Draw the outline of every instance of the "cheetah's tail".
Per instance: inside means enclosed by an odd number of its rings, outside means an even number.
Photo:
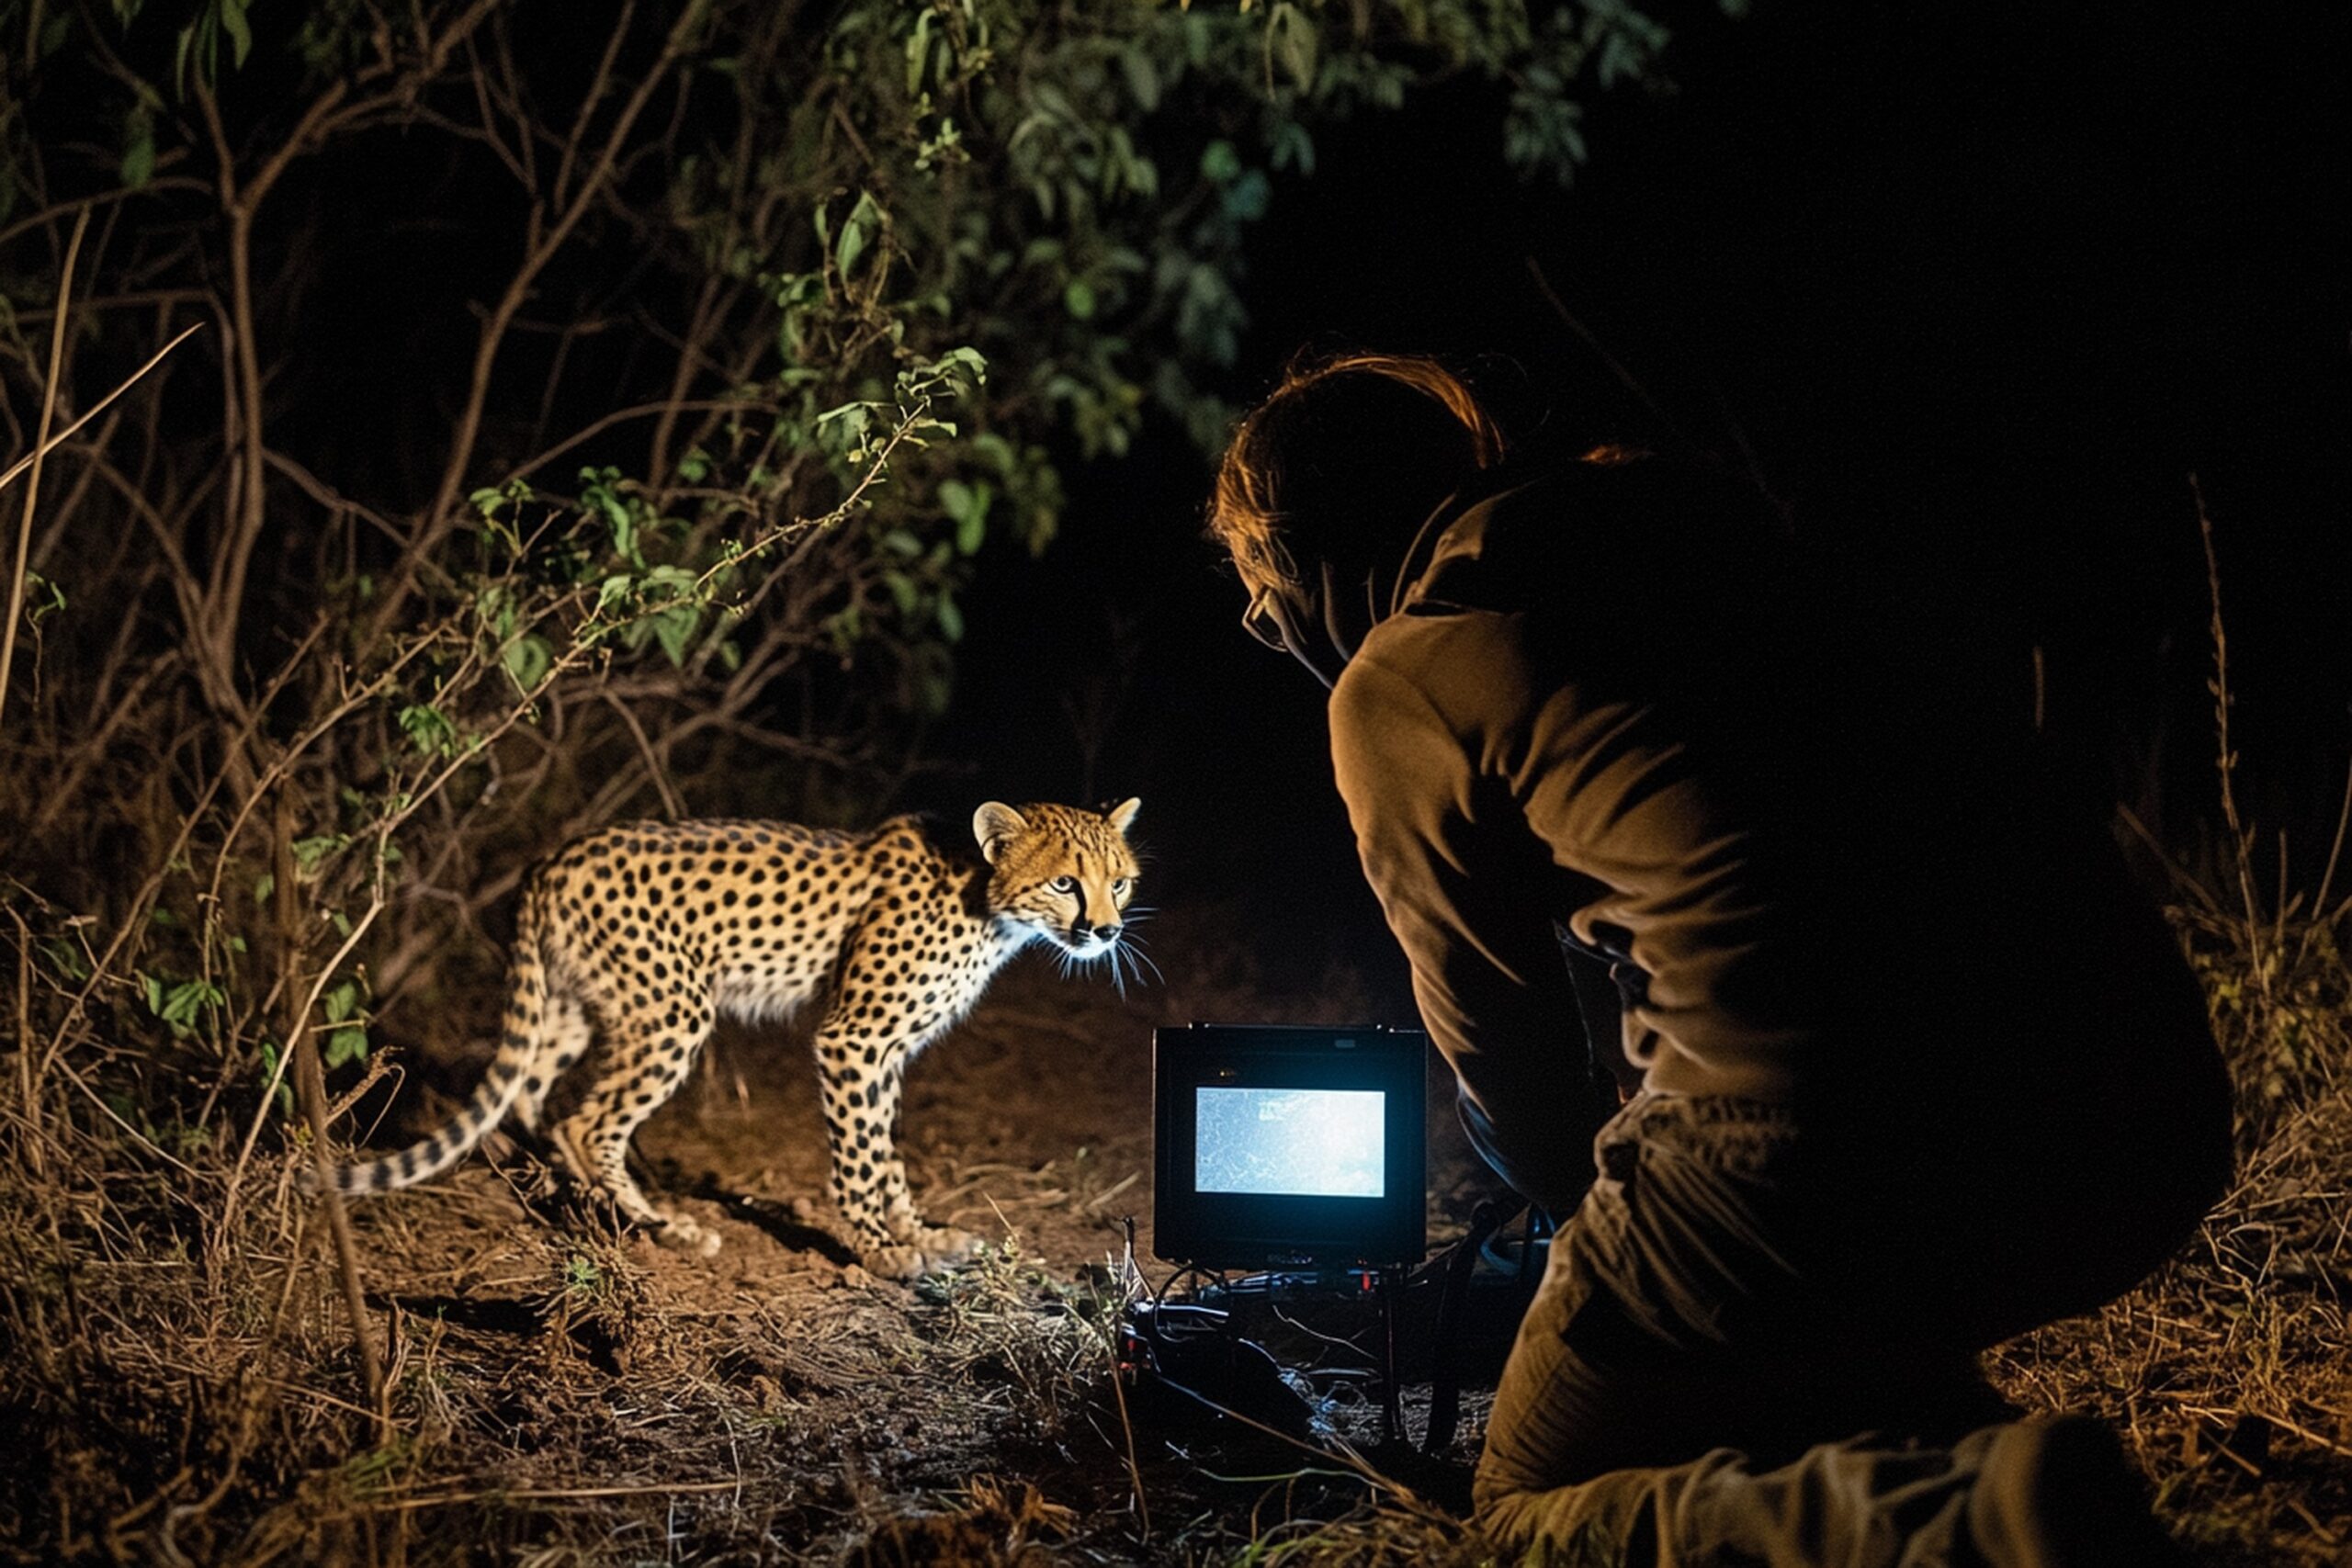
[[[543,1031],[549,1013],[549,988],[540,913],[536,897],[526,899],[519,921],[500,1049],[465,1108],[424,1140],[396,1153],[333,1171],[333,1185],[344,1193],[364,1193],[408,1187],[438,1174],[469,1153],[512,1108],[544,1042]]]

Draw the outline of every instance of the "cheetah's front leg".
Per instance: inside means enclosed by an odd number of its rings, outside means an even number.
[[[931,1224],[923,1219],[911,1200],[904,1161],[896,1148],[902,1113],[903,1074],[908,1053],[902,1050],[889,1059],[882,1084],[882,1159],[877,1168],[881,1177],[886,1224],[894,1240],[944,1262],[960,1262],[971,1257],[981,1244],[978,1236],[956,1227]]]
[[[864,1048],[829,1041],[821,1031],[818,1042],[830,1150],[831,1196],[873,1272],[907,1280],[965,1259],[977,1248],[978,1239],[960,1231],[924,1224],[913,1207],[894,1138],[900,1097],[900,1057],[886,1065],[863,1061]]]

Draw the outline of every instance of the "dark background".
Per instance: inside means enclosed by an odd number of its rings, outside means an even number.
[[[1885,592],[1963,619],[2029,703],[2032,648],[2043,649],[2052,742],[2192,862],[2211,852],[2214,799],[2205,572],[2188,476],[2198,475],[2216,529],[2229,630],[2241,797],[2265,835],[2285,827],[2295,881],[2315,883],[2335,825],[2352,732],[2352,535],[2346,535],[2346,25],[2341,6],[2276,8],[2256,23],[2222,8],[1764,5],[1736,21],[1705,6],[1655,7],[1675,25],[1671,95],[1616,92],[1588,117],[1591,164],[1574,189],[1519,183],[1501,168],[1498,91],[1469,80],[1318,137],[1317,173],[1281,183],[1242,287],[1255,321],[1227,394],[1249,400],[1302,344],[1418,348],[1473,361],[1519,430],[1556,444],[1683,434],[1750,465],[1813,543],[1874,562]],[[1040,559],[997,554],[976,586],[959,701],[909,803],[967,815],[977,798],[1144,797],[1151,902],[1228,921],[1272,967],[1306,983],[1334,956],[1365,967],[1384,1008],[1406,1006],[1396,961],[1360,879],[1326,759],[1321,688],[1238,630],[1241,594],[1200,535],[1209,469],[1176,430],[1153,428],[1130,459],[1093,464],[1074,483],[1064,536]],[[1645,394],[1637,400],[1545,299],[1529,262]],[[1091,771],[1069,705],[1116,700]]]

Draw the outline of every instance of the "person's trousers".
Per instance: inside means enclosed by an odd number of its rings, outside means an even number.
[[[2050,1468],[2046,1426],[2017,1423],[1975,1371],[1975,1351],[2017,1331],[2110,1300],[2167,1257],[2214,1195],[2211,1117],[2184,1121],[2199,1142],[2163,1149],[2164,1128],[2114,1124],[2052,1133],[2075,1141],[2063,1160],[1973,1150],[1963,1141],[1944,1163],[1909,1164],[1884,1145],[1812,1135],[1789,1109],[1737,1100],[1641,1094],[1595,1140],[1600,1178],[1561,1232],[1498,1389],[1475,1488],[1479,1522],[1496,1544],[1556,1563],[1837,1565],[1840,1568],[1921,1568],[1942,1564],[2030,1568],[2064,1560],[2039,1545],[2036,1491]]]

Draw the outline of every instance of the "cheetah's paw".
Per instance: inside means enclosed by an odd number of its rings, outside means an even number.
[[[662,1246],[694,1256],[707,1258],[715,1256],[721,1248],[723,1237],[717,1230],[707,1228],[684,1215],[663,1214],[662,1225],[655,1231],[655,1238]]]
[[[982,1237],[957,1228],[924,1224],[917,1226],[913,1244],[934,1262],[934,1267],[944,1267],[967,1261],[976,1255],[982,1244]]]
[[[870,1246],[861,1249],[860,1259],[865,1270],[876,1278],[912,1281],[929,1270],[928,1261],[918,1247],[901,1244]]]
[[[899,1243],[865,1247],[861,1256],[865,1268],[876,1276],[909,1281],[946,1270],[968,1259],[979,1244],[978,1238],[963,1232],[941,1227],[921,1226],[912,1243]]]

